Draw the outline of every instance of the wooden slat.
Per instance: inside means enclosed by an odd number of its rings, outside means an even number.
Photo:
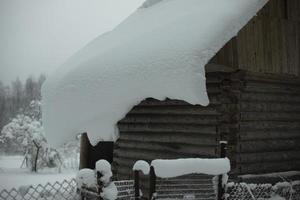
[[[171,152],[180,154],[180,152],[187,154],[188,154],[192,157],[196,156],[201,157],[201,155],[204,157],[212,156],[216,155],[216,141],[206,139],[202,141],[194,142],[188,142],[184,143],[184,141],[179,142],[181,141],[174,142],[171,140],[167,143],[159,142],[161,143],[151,141],[141,142],[134,140],[129,141],[127,140],[120,139],[117,143],[117,145],[121,148],[136,148],[138,152],[139,151],[143,150],[154,149],[164,152]],[[192,144],[194,143],[199,143],[197,144]],[[206,141],[207,143],[204,142]]]
[[[277,121],[289,121],[300,122],[300,112],[296,113],[298,112],[241,112],[240,116],[240,120],[243,121],[274,121],[275,124],[276,122]]]
[[[287,0],[288,17],[289,20],[296,21],[300,21],[300,16],[299,12],[300,8],[300,4],[299,0]]]
[[[280,151],[299,150],[300,148],[299,144],[299,140],[289,139],[274,140],[270,139],[270,140],[247,141],[240,141],[239,143],[239,147],[238,152],[242,153],[246,153],[246,152],[250,153],[261,152],[275,151],[279,152]]]
[[[298,129],[296,130],[278,130],[274,129],[276,130],[264,130],[254,131],[248,130],[240,131],[239,133],[239,137],[241,141],[256,141],[268,139],[280,140],[281,139],[300,139],[300,133]]]
[[[169,124],[167,123],[184,124],[189,124],[216,125],[217,123],[217,116],[213,116],[193,115],[187,115],[183,116],[183,115],[153,114],[143,114],[145,115],[137,114],[129,114],[124,119],[119,122],[122,123],[162,123]]]
[[[293,171],[299,171],[300,161],[290,161],[286,162],[270,162],[266,163],[264,162],[252,164],[244,164],[239,166],[239,173],[242,174],[259,174],[276,172]]]
[[[300,94],[298,95],[291,95],[287,94],[283,95],[278,93],[276,94],[269,93],[269,94],[264,93],[248,92],[242,92],[240,96],[241,100],[247,102],[262,102],[285,103],[283,102],[290,103],[300,103]]]
[[[195,133],[199,133],[201,132],[207,134],[216,134],[216,127],[214,126],[205,125],[193,124],[180,124],[172,123],[174,124],[168,123],[170,124],[158,123],[154,124],[134,123],[135,124],[129,123],[120,123],[118,126],[121,132],[144,132],[142,131],[151,132],[180,132]]]
[[[284,102],[278,103],[260,102],[242,102],[240,103],[241,109],[241,111],[246,112],[299,112],[300,110],[300,105],[297,103],[291,104],[293,103],[282,103]]]
[[[300,161],[300,150],[296,151],[289,151],[275,152],[271,152],[253,153],[242,153],[238,156],[237,161],[237,163],[252,163],[271,162],[277,162],[292,161],[292,160],[296,161],[296,160]]]

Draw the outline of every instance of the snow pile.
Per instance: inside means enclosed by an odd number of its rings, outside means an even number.
[[[106,200],[116,200],[118,196],[118,192],[117,188],[113,182],[110,183],[110,184],[103,188],[102,189],[102,193],[100,194],[103,199]]]
[[[207,159],[195,158],[190,158],[188,159],[163,160],[157,159],[159,160],[153,160],[151,164],[154,167],[156,176],[163,178],[170,178],[194,173],[213,175],[217,175],[226,174],[230,171],[230,162],[228,158]]]
[[[97,182],[94,170],[88,169],[81,169],[77,174],[76,179],[77,187],[80,188],[84,187],[91,188],[97,188]]]
[[[113,200],[117,199],[118,191],[115,184],[111,181],[112,174],[111,167],[110,163],[108,161],[104,160],[100,160],[96,162],[96,172],[99,172],[102,176],[101,175],[100,181],[101,181],[103,186],[101,196],[104,200]]]
[[[150,171],[150,167],[148,163],[146,161],[140,160],[136,162],[135,163],[133,167],[133,170],[142,171],[144,175],[148,175]]]
[[[113,174],[112,175],[111,167],[110,163],[108,161],[104,160],[100,160],[96,162],[96,171],[101,173],[102,177],[100,178],[101,182],[105,185],[111,182],[111,178]]]
[[[67,61],[56,73],[45,82],[42,92],[43,100],[43,119],[48,142],[53,145],[58,146],[67,141],[74,139],[78,133],[87,132],[90,140],[93,145],[100,141],[114,141],[118,139],[119,135],[116,125],[118,121],[122,119],[131,108],[146,98],[151,97],[162,101],[167,97],[171,99],[180,99],[192,104],[200,104],[205,106],[209,103],[206,90],[206,83],[204,66],[226,42],[236,35],[241,28],[246,24],[268,0],[150,0],[112,31],[97,38]]]

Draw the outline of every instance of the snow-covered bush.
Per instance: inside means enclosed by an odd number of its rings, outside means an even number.
[[[76,179],[77,187],[80,188],[84,187],[89,188],[96,189],[97,187],[97,182],[96,178],[95,171],[90,169],[81,169],[77,174]]]
[[[106,200],[113,200],[117,199],[118,192],[116,187],[114,183],[111,180],[112,175],[111,166],[109,162],[105,160],[100,160],[96,162],[96,170],[97,174],[100,174],[100,181],[99,179],[98,181],[98,185],[100,185],[101,184],[102,186],[102,193],[100,194],[103,199]],[[99,184],[99,181],[102,182]]]
[[[39,167],[40,168],[47,167],[61,167],[61,159],[59,154],[56,150],[49,147],[46,140],[43,126],[41,120],[41,111],[40,107],[41,105],[39,101],[31,101],[30,105],[24,110],[24,114],[19,114],[14,118],[6,125],[3,128],[0,135],[0,141],[2,149],[5,153],[12,154],[24,154],[25,157],[22,166],[27,165],[25,166],[29,168],[33,171],[37,171]]]
[[[43,129],[42,125],[40,121],[34,120],[27,116],[22,114],[21,114],[10,120],[12,121],[5,126],[4,126],[1,132],[0,139],[2,141],[2,145],[4,148],[5,152],[18,153],[20,153],[26,151],[27,147],[30,146],[34,139],[37,143],[39,143],[40,144],[45,141],[45,138]]]
[[[91,191],[97,191],[95,192],[101,191],[100,196],[105,200],[116,200],[118,195],[118,191],[116,186],[112,180],[111,179],[112,175],[111,166],[109,162],[105,160],[100,160],[96,162],[96,166],[95,170],[87,169],[83,169],[78,172],[76,177],[77,187],[80,189],[87,189]]]

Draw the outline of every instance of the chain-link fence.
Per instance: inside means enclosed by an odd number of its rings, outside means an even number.
[[[292,182],[282,182],[275,184],[277,185],[265,184],[258,184],[236,183],[228,183],[226,187],[226,192],[225,194],[226,200],[264,200],[273,198],[277,197],[278,199],[295,200],[299,200],[300,198],[300,181],[296,181]]]
[[[48,183],[44,185],[40,184],[36,186],[23,186],[18,189],[12,188],[14,189],[9,190],[3,189],[5,190],[0,191],[0,200],[75,200],[80,199],[80,195],[76,192],[77,188],[75,179],[71,179],[73,180],[65,180],[61,182],[56,182],[52,184]]]

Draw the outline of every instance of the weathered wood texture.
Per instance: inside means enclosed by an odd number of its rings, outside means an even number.
[[[182,101],[168,99],[164,101],[160,101],[153,99],[146,99],[132,109],[123,120],[120,121],[118,125],[120,132],[120,137],[115,146],[114,155],[114,168],[118,178],[131,178],[132,174],[130,171],[135,161],[142,159],[150,162],[152,159],[164,159],[198,157],[219,157],[219,149],[220,131],[227,131],[217,127],[224,122],[224,128],[231,122],[233,116],[222,114],[226,102],[226,107],[230,107],[233,95],[221,86],[226,85],[227,73],[216,73],[212,72],[207,74],[207,84],[208,92],[211,102],[210,106],[206,107],[198,105],[194,106]]]
[[[240,96],[239,105],[239,109],[240,117],[238,125],[238,136],[236,150],[236,158],[238,173],[242,174],[257,173],[265,173],[294,170],[300,170],[300,109],[299,105],[300,91],[300,79],[289,76],[284,76],[266,75],[251,73],[246,73],[242,79],[243,85]]]
[[[79,169],[87,168],[94,169],[95,167],[96,162],[101,159],[104,159],[111,163],[112,163],[113,159],[113,153],[114,143],[112,142],[100,142],[98,143],[94,146],[92,146],[88,138],[87,133],[83,133],[81,136],[80,151],[80,164]]]
[[[284,75],[271,75],[241,71],[234,72],[207,72],[207,79],[208,93],[212,103],[207,107],[191,105],[183,101],[171,100],[160,101],[152,99],[147,99],[132,109],[124,119],[119,123],[120,137],[115,146],[114,153],[114,170],[119,178],[131,178],[131,169],[135,161],[142,159],[148,161],[159,158],[164,159],[195,157],[219,157],[219,140],[228,140],[228,156],[231,160],[232,170],[232,176],[253,173],[257,174],[293,170],[300,170],[300,109],[299,105],[300,99],[300,78]]]
[[[238,34],[238,35],[228,42],[216,55],[209,63],[226,65],[238,69],[244,69],[249,71],[265,73],[300,75],[300,11],[300,0],[270,0],[267,4]]]

